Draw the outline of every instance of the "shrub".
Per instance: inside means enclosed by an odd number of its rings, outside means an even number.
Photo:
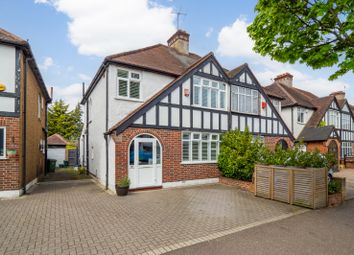
[[[255,162],[256,163],[258,158],[263,156],[262,152],[266,153],[263,145],[259,139],[254,139],[254,137],[247,128],[244,132],[237,130],[232,130],[227,132],[223,135],[221,140],[220,151],[218,159],[218,166],[223,176],[237,179],[242,180],[248,181],[252,180],[252,176],[254,171]]]
[[[331,194],[339,193],[341,190],[341,184],[338,180],[332,179],[328,184],[328,193]]]
[[[85,174],[86,172],[86,168],[82,166],[81,165],[78,169],[79,174],[82,175],[80,174]]]
[[[118,187],[124,188],[125,187],[129,187],[130,183],[130,179],[127,177],[123,177],[118,183]]]
[[[259,159],[258,163],[266,165],[291,166],[295,167],[308,168],[320,168],[325,167],[329,169],[334,166],[337,162],[336,158],[332,153],[322,154],[317,150],[308,152],[301,150],[301,144],[297,144],[293,148],[288,150],[284,150],[279,147],[276,148],[274,152],[267,149]]]

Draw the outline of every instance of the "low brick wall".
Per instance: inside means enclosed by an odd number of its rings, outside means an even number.
[[[239,180],[234,179],[225,177],[219,177],[219,183],[224,185],[236,187],[246,191],[252,192],[253,194],[254,190],[254,184],[251,182]]]

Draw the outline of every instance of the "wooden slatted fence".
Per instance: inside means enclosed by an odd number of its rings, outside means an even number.
[[[324,168],[306,168],[282,167],[274,166],[256,165],[255,170],[255,195],[261,197],[284,202],[292,204],[315,209],[325,207],[327,206],[328,197],[327,174],[327,170]]]

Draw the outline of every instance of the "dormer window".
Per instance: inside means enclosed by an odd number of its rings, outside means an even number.
[[[122,69],[118,69],[117,74],[118,78],[117,79],[117,97],[119,98],[132,99],[137,99],[137,100],[141,99],[140,86],[140,81],[141,77],[140,73],[136,72],[132,72],[127,70]]]

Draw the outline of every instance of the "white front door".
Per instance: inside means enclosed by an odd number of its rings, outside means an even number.
[[[161,147],[159,143],[156,139],[151,136],[147,135],[143,135],[134,139],[130,147],[129,164],[129,177],[131,181],[130,189],[147,187],[162,186],[162,176],[161,157],[162,159]]]

